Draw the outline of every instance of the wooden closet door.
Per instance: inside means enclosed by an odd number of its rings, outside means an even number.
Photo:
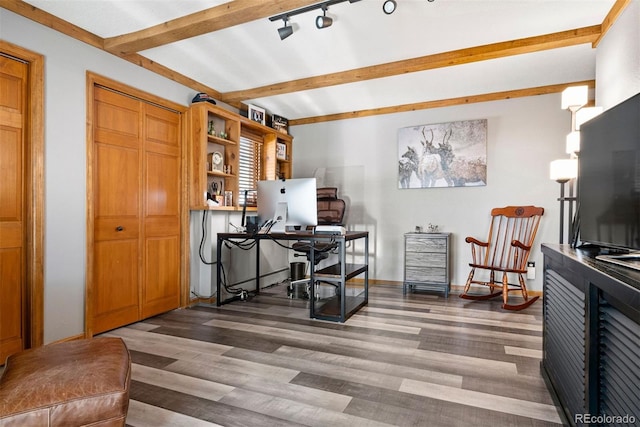
[[[174,112],[148,104],[143,104],[144,119],[143,196],[143,259],[144,266],[142,286],[142,319],[179,307],[180,302],[180,239],[181,235],[180,220],[180,181],[180,116]]]
[[[4,363],[6,357],[23,349],[25,342],[25,325],[24,314],[26,307],[25,252],[25,190],[24,186],[25,156],[25,125],[24,114],[26,110],[28,68],[27,64],[0,55],[0,275],[0,365]]]
[[[179,307],[180,303],[181,255],[181,115],[177,113],[126,95],[96,86],[94,90],[93,191],[94,217],[93,279],[90,298],[92,303],[93,321],[91,332],[95,334],[131,323]]]
[[[93,173],[94,233],[94,273],[91,300],[93,311],[93,333],[101,332],[140,320],[139,288],[142,258],[140,247],[141,232],[140,223],[142,168],[141,146],[142,104],[138,100],[95,86],[94,93],[94,169]]]

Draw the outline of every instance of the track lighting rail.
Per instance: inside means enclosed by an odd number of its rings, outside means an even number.
[[[328,0],[323,2],[286,12],[269,18],[270,21],[274,21],[287,19],[294,16],[315,10],[323,9],[326,10],[330,6],[337,4],[346,2],[353,3],[357,2],[362,0]]]

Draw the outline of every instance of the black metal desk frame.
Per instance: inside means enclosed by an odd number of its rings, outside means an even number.
[[[256,244],[256,296],[260,291],[260,241],[265,240],[304,241],[309,242],[311,248],[310,259],[314,259],[315,243],[327,242],[333,240],[338,244],[338,262],[315,272],[315,268],[311,268],[310,275],[310,318],[315,319],[343,322],[368,303],[368,267],[369,233],[350,231],[343,235],[314,234],[309,232],[281,233],[260,233],[256,234],[236,233],[217,233],[217,245],[216,266],[217,270],[216,287],[217,294],[216,305],[219,306],[239,299],[236,297],[221,301],[222,254],[222,247],[225,241],[240,240],[255,240]],[[314,297],[316,293],[316,284],[318,280],[334,284],[339,288],[340,296],[340,315],[329,315],[317,309]],[[364,239],[364,264],[347,264],[346,259],[346,248],[347,242]],[[364,273],[364,298],[350,299],[346,294],[346,282],[351,279]]]

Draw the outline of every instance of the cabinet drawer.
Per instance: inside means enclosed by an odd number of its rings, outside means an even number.
[[[447,249],[447,240],[444,238],[407,238],[405,241],[405,252],[440,252],[445,253]]]
[[[410,282],[438,282],[436,283],[446,282],[447,279],[446,268],[427,267],[407,266],[405,269],[405,281]]]
[[[447,263],[446,257],[446,253],[431,253],[427,254],[423,253],[407,252],[405,255],[405,265],[408,267],[437,267],[442,268],[446,267]]]

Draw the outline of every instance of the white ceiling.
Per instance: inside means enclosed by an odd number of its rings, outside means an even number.
[[[300,79],[483,45],[548,34],[601,24],[616,0],[434,0],[397,0],[398,8],[391,16],[382,12],[382,0],[363,0],[355,3],[344,2],[330,7],[327,15],[334,19],[333,26],[320,30],[315,28],[314,20],[320,10],[291,17],[295,33],[281,42],[277,32],[283,21],[272,22],[265,18],[143,51],[139,54],[222,93],[244,90]],[[436,69],[253,99],[244,100],[290,119],[296,119],[549,85],[595,79],[595,51],[590,44],[573,46]],[[226,3],[218,0],[27,0],[26,2],[103,38],[112,37],[140,30],[186,15]]]

